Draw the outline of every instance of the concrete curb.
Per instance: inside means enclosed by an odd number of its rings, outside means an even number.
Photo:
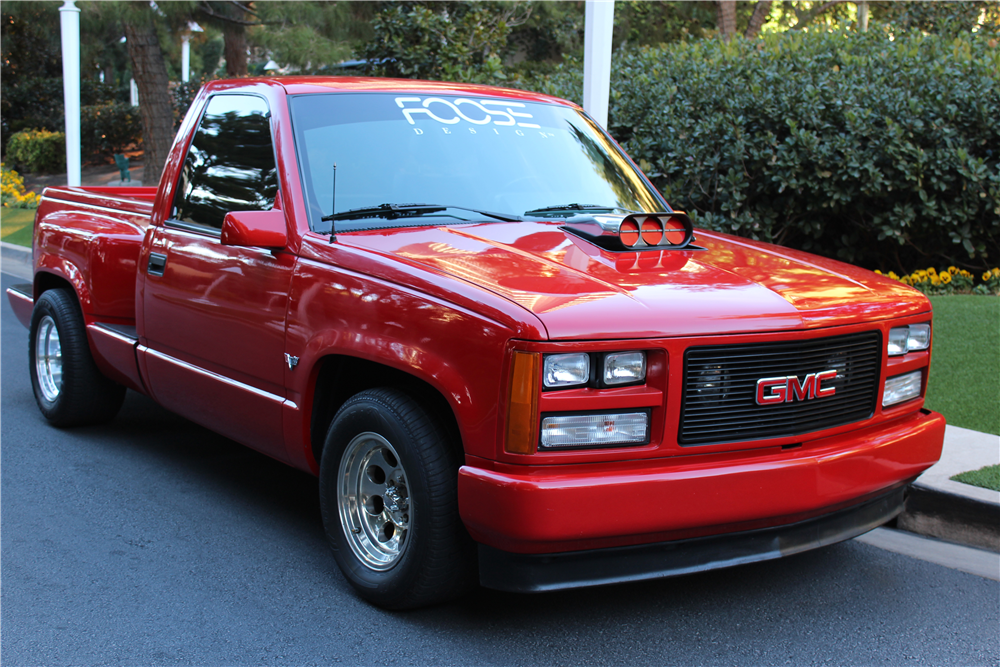
[[[23,246],[12,244],[5,242],[0,242],[0,270],[9,274],[25,280],[31,281],[33,276],[32,250]]]
[[[1000,552],[1000,493],[951,480],[950,476],[1000,463],[1000,437],[954,426],[947,425],[941,460],[925,472],[913,486],[906,510],[898,519],[897,526],[907,531]]]
[[[989,550],[1000,553],[1000,505],[984,502],[966,496],[938,491],[918,483],[914,484],[906,504],[906,510],[897,518],[897,527],[910,532]]]

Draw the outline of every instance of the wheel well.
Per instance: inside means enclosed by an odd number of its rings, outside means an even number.
[[[310,439],[313,454],[317,463],[321,460],[322,450],[328,429],[337,411],[350,398],[363,390],[381,387],[391,387],[406,392],[436,419],[446,431],[460,461],[464,463],[464,452],[459,427],[453,411],[446,398],[432,385],[405,372],[374,362],[353,357],[336,355],[327,357],[322,360],[315,387],[310,428]]]
[[[71,283],[62,277],[55,274],[42,271],[35,274],[34,289],[34,297],[36,301],[44,292],[53,289],[66,289],[70,290],[79,303],[79,298]]]

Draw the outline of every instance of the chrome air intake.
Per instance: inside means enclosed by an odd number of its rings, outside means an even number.
[[[693,239],[693,226],[689,217],[683,212],[657,212],[655,213],[634,213],[623,218],[610,215],[581,215],[568,218],[562,228],[567,231],[588,240],[609,251],[620,252],[672,249],[685,249]]]

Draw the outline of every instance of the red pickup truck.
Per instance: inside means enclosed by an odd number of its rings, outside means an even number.
[[[528,92],[433,82],[302,77],[216,81],[202,89],[181,127],[157,188],[48,188],[34,224],[34,283],[9,290],[10,303],[30,332],[31,377],[38,406],[56,427],[111,420],[129,388],[210,429],[318,476],[324,524],[338,564],[362,597],[391,609],[451,599],[474,583],[510,591],[537,591],[681,574],[788,555],[856,536],[894,517],[902,508],[909,483],[940,457],[945,419],[923,408],[930,359],[931,307],[926,297],[902,284],[836,261],[693,227],[687,215],[673,210],[613,139],[572,103]]]

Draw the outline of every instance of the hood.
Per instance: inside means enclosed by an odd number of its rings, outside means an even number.
[[[551,339],[636,338],[757,332],[826,327],[930,311],[929,303],[923,295],[900,283],[856,267],[785,248],[697,229],[694,243],[699,249],[612,253],[561,229],[560,222],[519,222],[369,231],[338,235],[338,242],[465,280],[518,304],[541,319]]]

